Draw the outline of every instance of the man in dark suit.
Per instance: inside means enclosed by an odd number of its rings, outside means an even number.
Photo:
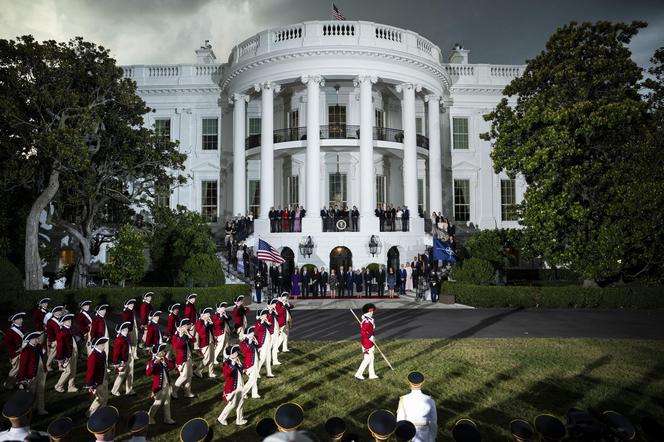
[[[353,295],[353,291],[354,273],[352,267],[349,267],[346,273],[345,278],[345,286],[346,292],[351,298]]]
[[[268,215],[270,222],[270,231],[272,232],[276,232],[276,216],[274,207],[271,207],[268,213]]]
[[[289,232],[294,232],[294,225],[295,213],[295,209],[292,207],[289,211]]]
[[[406,284],[407,274],[405,267],[405,264],[402,264],[398,274],[399,276],[399,292],[401,295],[405,295],[405,288]]]
[[[384,231],[385,230],[384,221],[384,213],[382,207],[378,206],[377,207],[375,210],[375,216],[379,218],[380,231]]]
[[[324,205],[323,207],[320,211],[320,215],[322,220],[323,230],[325,232],[329,231],[329,214]]]
[[[303,297],[305,297],[306,298],[309,294],[310,284],[311,280],[311,276],[308,271],[306,267],[304,267],[302,271],[301,278],[302,287],[303,293]]]
[[[396,209],[395,207],[391,207],[390,210],[390,217],[391,227],[391,231],[395,231],[396,227]]]
[[[353,208],[350,213],[351,225],[351,229],[354,233],[358,231],[358,221],[360,213],[356,206],[353,206]]]
[[[371,291],[373,275],[369,268],[367,267],[366,267],[364,272],[362,276],[363,276],[364,288],[365,297],[367,297],[371,296]]]
[[[326,297],[326,290],[329,279],[329,275],[325,268],[326,267],[321,267],[321,270],[319,280],[319,286],[320,290],[319,290],[322,297]]]
[[[385,230],[387,231],[391,231],[393,230],[392,225],[392,213],[391,208],[388,207],[385,211],[384,213],[385,223]]]
[[[409,222],[410,214],[409,210],[407,206],[404,206],[402,217],[402,230],[405,231],[409,231]]]
[[[377,272],[376,278],[377,288],[377,292],[379,297],[383,297],[384,295],[384,289],[386,281],[386,273],[385,266],[381,265],[379,270]]]

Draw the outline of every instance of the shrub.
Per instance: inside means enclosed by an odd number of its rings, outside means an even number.
[[[480,231],[465,242],[465,246],[470,256],[488,261],[493,265],[494,269],[502,271],[507,267],[516,263],[522,235],[522,231],[518,229],[489,229]]]
[[[450,276],[452,279],[462,283],[467,283],[483,285],[489,285],[495,283],[495,270],[493,265],[487,260],[476,258],[470,258],[463,261],[462,265],[459,267],[454,267]]]
[[[380,268],[380,264],[376,263],[371,263],[366,266],[370,271],[370,272],[374,273],[378,272],[379,268]]]
[[[23,288],[23,279],[21,274],[17,267],[12,264],[7,258],[0,257],[0,292],[5,293],[15,293],[20,292]]]
[[[317,266],[313,264],[303,264],[300,269],[300,274],[305,268],[307,269],[307,273],[313,273],[314,269],[317,269]]]
[[[203,287],[223,285],[225,281],[223,269],[217,257],[213,254],[198,253],[193,255],[186,260],[181,269],[176,279],[176,283],[181,286],[192,287]]]
[[[102,265],[102,275],[114,283],[124,287],[126,281],[136,282],[141,280],[147,269],[147,259],[145,255],[146,242],[144,234],[135,230],[131,225],[127,224],[120,229],[115,240],[108,251],[108,264]]]

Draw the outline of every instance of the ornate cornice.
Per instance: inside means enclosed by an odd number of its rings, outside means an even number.
[[[397,63],[407,63],[423,70],[437,77],[444,86],[449,89],[452,84],[449,76],[445,71],[443,66],[438,66],[414,56],[412,57],[404,56],[389,52],[381,52],[373,50],[359,49],[312,49],[310,50],[295,51],[266,57],[249,62],[236,68],[222,79],[220,86],[222,92],[228,87],[231,81],[241,74],[257,67],[273,63],[297,58],[319,56],[366,56],[385,59]]]
[[[300,78],[301,82],[308,85],[311,84],[316,84],[320,87],[324,86],[325,84],[325,80],[323,76],[319,75],[305,75]]]
[[[403,91],[412,89],[416,92],[420,92],[422,90],[422,86],[420,84],[406,83],[402,83],[397,85],[396,85],[395,89],[397,93],[402,93]]]
[[[362,83],[369,82],[370,84],[374,84],[377,82],[378,78],[376,75],[372,75],[364,74],[363,75],[359,75],[354,78],[353,83],[355,87],[359,86],[361,82]]]
[[[245,94],[235,93],[230,96],[229,96],[228,100],[229,104],[233,105],[233,104],[238,101],[243,100],[248,103],[250,99],[249,95]]]
[[[281,85],[271,81],[266,82],[254,84],[254,89],[256,92],[260,92],[266,90],[271,90],[276,94],[278,94],[281,90]]]
[[[503,95],[504,87],[459,87],[453,86],[450,90],[451,95],[454,94],[459,94],[482,95]]]
[[[194,94],[209,95],[209,94],[216,95],[220,94],[221,90],[219,87],[189,87],[175,86],[171,87],[167,86],[162,86],[158,88],[147,87],[143,88],[139,86],[137,89],[137,95],[152,95],[165,94],[188,95]]]

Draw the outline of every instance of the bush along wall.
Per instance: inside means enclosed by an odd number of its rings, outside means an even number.
[[[658,287],[585,288],[574,286],[553,287],[493,286],[464,284],[445,282],[441,286],[441,295],[454,295],[456,303],[485,308],[508,307],[541,308],[630,308],[637,309],[664,308],[664,289]]]
[[[202,288],[170,287],[141,287],[119,288],[93,288],[79,289],[24,291],[17,296],[0,298],[0,307],[4,316],[9,316],[15,312],[20,311],[30,312],[35,309],[38,300],[45,297],[51,297],[51,306],[64,305],[71,312],[78,312],[78,303],[84,300],[91,300],[93,307],[103,303],[110,304],[112,312],[117,313],[121,312],[125,301],[134,297],[140,302],[143,294],[149,291],[154,292],[152,304],[157,309],[167,312],[168,306],[177,303],[184,304],[186,296],[192,293],[198,293],[197,308],[212,307],[219,302],[227,302],[231,304],[238,295],[248,295],[252,292],[249,286],[242,284],[227,284],[222,286]]]

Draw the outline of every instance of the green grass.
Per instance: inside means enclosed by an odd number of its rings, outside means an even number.
[[[377,354],[376,367],[381,380],[359,382],[352,376],[361,360],[358,342],[292,342],[291,352],[280,356],[282,365],[274,369],[276,379],[259,379],[259,391],[263,399],[246,399],[244,410],[249,423],[245,428],[222,427],[215,421],[222,408],[221,395],[222,385],[219,379],[194,379],[193,391],[199,395],[195,400],[180,399],[172,404],[173,417],[181,424],[193,417],[204,416],[224,440],[243,441],[258,441],[253,427],[261,418],[271,416],[278,405],[288,400],[302,404],[305,411],[304,427],[322,435],[325,419],[335,415],[344,417],[352,430],[366,437],[365,425],[368,414],[375,408],[396,409],[399,396],[408,391],[405,379],[408,371],[421,370],[427,378],[424,389],[437,402],[440,431],[439,440],[449,440],[450,429],[456,417],[469,416],[476,420],[486,440],[502,440],[507,437],[508,422],[515,417],[532,418],[540,412],[550,412],[562,417],[571,406],[618,410],[636,423],[645,413],[664,420],[664,378],[664,342],[654,341],[572,339],[520,339],[406,340],[385,341],[382,346],[396,370],[391,372]],[[84,432],[84,413],[90,403],[87,394],[58,395],[52,389],[57,377],[51,374],[47,381],[47,407],[52,414],[46,419],[37,419],[33,428],[44,429],[50,420],[61,414],[71,416],[78,425],[77,431]],[[144,362],[140,362],[136,370],[138,398],[112,398],[110,402],[121,410],[120,435],[125,433],[127,416],[133,411],[148,408],[151,402],[147,397],[149,385],[143,370]],[[179,428],[157,425],[150,429],[150,439],[154,441],[175,441]],[[0,397],[3,403],[8,395],[5,391]]]

